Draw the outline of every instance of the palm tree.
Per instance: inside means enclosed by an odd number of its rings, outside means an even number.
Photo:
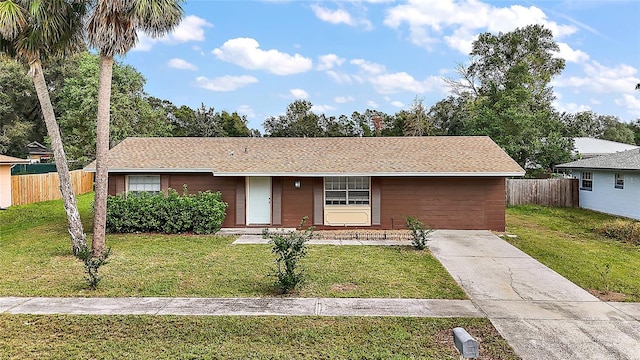
[[[92,251],[94,257],[102,257],[105,249],[106,209],[108,187],[108,172],[107,155],[109,145],[110,100],[113,62],[116,55],[124,55],[137,44],[137,32],[141,31],[152,37],[161,37],[175,28],[181,21],[183,14],[181,6],[182,0],[94,0],[87,26],[87,36],[89,43],[99,51],[101,56],[98,98],[98,108],[96,134],[96,168],[94,220]]]
[[[68,230],[70,234],[74,255],[86,248],[86,240],[77,206],[76,199],[71,184],[70,175],[61,137],[43,72],[42,61],[46,57],[66,54],[82,46],[82,19],[85,13],[85,6],[81,1],[61,0],[38,1],[34,0],[0,0],[0,53],[27,64],[29,68],[28,74],[32,79],[39,100],[55,159],[55,163],[60,180],[60,187],[68,222]]]

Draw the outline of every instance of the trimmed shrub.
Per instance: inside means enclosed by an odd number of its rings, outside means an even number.
[[[287,293],[293,290],[304,281],[304,270],[297,264],[307,255],[307,247],[306,243],[313,238],[313,227],[309,227],[303,231],[275,232],[269,232],[266,228],[263,234],[263,238],[268,238],[273,245],[272,252],[276,257],[276,266],[272,274],[277,278],[276,285],[282,293]],[[301,230],[307,218],[307,217],[304,217],[299,225]]]
[[[414,248],[418,250],[422,250],[426,248],[427,241],[428,241],[433,230],[425,227],[425,225],[416,217],[407,216],[405,218],[407,227],[409,228],[412,234],[412,244]]]
[[[640,222],[618,219],[603,224],[595,229],[596,233],[618,241],[627,242],[636,245],[640,245]]]
[[[187,194],[185,189],[184,195],[179,195],[175,190],[169,189],[168,195],[160,194],[155,195],[146,193],[111,196],[107,198],[107,232],[114,233],[152,232],[170,234],[192,232],[199,234],[212,234],[219,230],[226,215],[227,204],[223,202],[221,193],[208,191],[195,194]]]

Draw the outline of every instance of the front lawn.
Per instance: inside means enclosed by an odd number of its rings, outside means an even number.
[[[640,267],[640,247],[615,241],[596,234],[594,230],[606,222],[616,219],[616,217],[583,209],[542,207],[543,206],[527,205],[507,208],[507,232],[517,235],[517,238],[505,238],[512,244],[576,284],[591,291],[596,295],[606,300],[640,301],[640,278],[637,274]]]
[[[267,276],[274,264],[269,245],[230,245],[235,238],[212,236],[136,234],[107,236],[107,245],[112,248],[110,263],[100,269],[104,278],[96,291],[88,290],[83,280],[83,264],[72,256],[70,242],[61,200],[14,207],[0,212],[0,281],[0,296],[110,296],[249,297],[277,296],[272,285],[276,278]],[[436,259],[427,251],[415,251],[411,247],[341,246],[313,246],[302,263],[306,269],[307,279],[295,296],[304,297],[364,297],[465,299],[465,294]],[[94,197],[91,193],[79,196],[79,209],[86,227],[91,223],[90,203]]]
[[[381,318],[307,317],[191,317],[169,316],[72,316],[0,315],[0,358],[12,359],[245,359],[459,359],[451,335],[453,327],[462,326],[479,341],[480,359],[490,360],[519,358],[486,319]]]

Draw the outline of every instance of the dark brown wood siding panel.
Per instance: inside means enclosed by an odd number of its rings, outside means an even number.
[[[372,177],[371,180],[371,221],[371,225],[381,225],[381,198],[380,183],[380,179],[376,177]]]
[[[313,181],[313,225],[324,225],[324,178],[315,178]]]
[[[304,225],[308,226],[312,225],[313,217],[313,196],[314,182],[315,178],[306,178],[282,177],[282,227],[298,227],[304,215],[308,217],[307,221]],[[300,188],[295,188],[294,183],[298,179],[301,183]]]
[[[504,178],[380,178],[381,186],[381,228],[405,228],[404,216],[416,216],[428,226],[438,229],[486,229],[500,231],[504,231],[505,201],[505,193]]]
[[[113,196],[124,193],[126,189],[125,188],[125,179],[126,175],[122,174],[108,174],[108,194]]]
[[[279,226],[282,222],[282,178],[278,177],[272,177],[272,220],[271,224],[275,226]]]
[[[166,174],[165,175],[161,175],[161,191],[165,193],[166,195],[168,192],[169,187],[170,189],[169,183],[170,179],[170,175]]]

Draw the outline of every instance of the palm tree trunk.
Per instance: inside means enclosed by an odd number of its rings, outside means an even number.
[[[96,134],[96,166],[94,220],[92,250],[93,257],[102,257],[105,249],[106,225],[106,207],[108,191],[108,167],[107,156],[109,148],[110,106],[111,88],[113,61],[113,57],[101,55],[100,71],[98,95],[98,108]]]
[[[34,84],[43,114],[55,159],[56,168],[60,181],[60,188],[67,217],[68,225],[68,230],[71,237],[72,247],[74,255],[78,255],[78,252],[86,248],[86,236],[84,232],[71,182],[70,174],[58,125],[56,121],[55,115],[42,69],[41,63],[37,61],[31,64],[30,75]]]

